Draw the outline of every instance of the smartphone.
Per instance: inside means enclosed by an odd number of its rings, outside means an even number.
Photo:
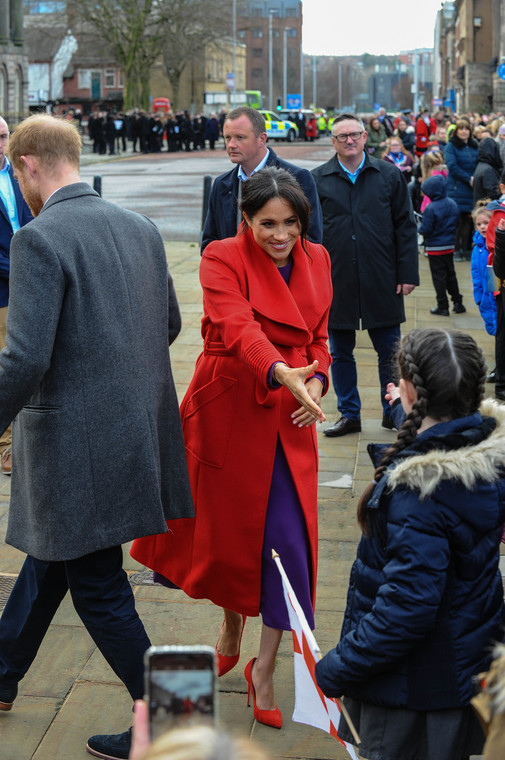
[[[149,707],[150,732],[153,740],[170,729],[182,725],[206,723],[213,726],[217,720],[217,696],[214,649],[208,646],[152,646],[145,652],[145,698]]]

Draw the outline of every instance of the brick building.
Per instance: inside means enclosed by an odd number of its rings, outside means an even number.
[[[266,108],[274,108],[277,98],[283,99],[284,91],[284,62],[286,58],[286,81],[288,94],[301,93],[302,33],[302,3],[298,0],[246,0],[237,17],[237,35],[239,42],[245,43],[247,51],[246,62],[246,90],[260,90],[265,97]],[[273,84],[270,92],[270,76]],[[273,55],[270,61],[270,48]]]

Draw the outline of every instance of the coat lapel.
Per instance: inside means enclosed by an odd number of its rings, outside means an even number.
[[[291,328],[300,330],[307,334],[313,324],[318,301],[314,292],[313,284],[308,267],[309,260],[298,240],[292,252],[294,264],[289,285],[285,283],[274,262],[255,242],[251,232],[247,230],[242,236],[242,250],[247,261],[246,268],[248,275],[249,300],[253,309],[271,321],[287,325]]]

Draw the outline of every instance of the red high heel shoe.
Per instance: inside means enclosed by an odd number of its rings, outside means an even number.
[[[254,714],[254,718],[259,722],[265,725],[280,729],[282,726],[282,715],[280,710],[277,706],[273,709],[269,710],[264,710],[257,707],[256,702],[256,696],[254,686],[252,680],[252,668],[257,658],[253,658],[247,665],[244,671],[244,675],[248,684],[248,699],[247,706],[250,706],[250,695],[252,691]]]
[[[243,614],[242,616],[243,623],[239,641],[239,649],[237,655],[229,656],[220,654],[217,649],[217,643],[215,649],[217,665],[217,674],[219,678],[233,669],[239,661],[240,655],[240,649],[242,637],[247,617]],[[226,622],[223,621],[221,630]]]

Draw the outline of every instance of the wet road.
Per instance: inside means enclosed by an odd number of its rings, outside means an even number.
[[[164,240],[181,241],[200,241],[204,174],[209,174],[213,178],[233,167],[223,148],[213,151],[208,150],[196,153],[154,154],[138,156],[127,154],[127,158],[90,163],[81,167],[81,178],[93,185],[93,177],[99,174],[102,178],[102,196],[124,207],[149,216],[158,226]],[[329,138],[324,138],[313,144],[275,145],[274,150],[280,157],[310,170],[333,155]]]

